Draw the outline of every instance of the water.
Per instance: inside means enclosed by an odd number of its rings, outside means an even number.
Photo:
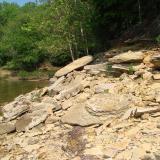
[[[5,104],[3,103],[9,102],[13,100],[15,100],[13,99],[21,94],[24,94],[33,90],[36,88],[41,88],[47,85],[49,83],[45,81],[28,81],[12,80],[7,80],[0,78],[0,105]]]

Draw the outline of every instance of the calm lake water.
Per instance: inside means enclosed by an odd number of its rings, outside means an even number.
[[[41,81],[28,81],[12,80],[7,80],[0,78],[0,105],[4,104],[4,103],[12,101],[13,99],[21,94],[23,94],[31,91],[35,89],[36,88],[41,88],[47,85],[48,83],[49,82]]]

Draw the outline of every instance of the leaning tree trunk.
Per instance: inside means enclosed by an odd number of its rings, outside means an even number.
[[[87,56],[89,54],[88,47],[87,40],[84,35],[84,32],[82,24],[80,22],[80,26],[81,34],[82,38],[85,44],[85,48]]]
[[[72,46],[70,42],[68,42],[69,46],[70,54],[73,62],[75,60],[73,52]]]

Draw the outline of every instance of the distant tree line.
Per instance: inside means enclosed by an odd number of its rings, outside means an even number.
[[[116,38],[124,31],[130,27],[138,23],[142,23],[146,19],[153,19],[159,14],[160,6],[160,0],[41,0],[34,3],[28,3],[23,6],[20,6],[16,4],[4,2],[0,4],[0,66],[4,66],[9,69],[18,70],[32,70],[38,67],[43,62],[47,60],[56,66],[61,66],[84,55],[92,54],[103,50],[107,44],[108,40]]]

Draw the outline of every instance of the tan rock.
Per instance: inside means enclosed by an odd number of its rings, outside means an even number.
[[[115,56],[113,58],[109,58],[109,62],[115,63],[119,63],[134,62],[142,62],[142,61],[144,57],[144,53],[140,51],[136,52],[129,51]]]
[[[72,125],[87,126],[93,125],[96,124],[101,124],[100,119],[99,121],[98,117],[90,115],[86,110],[84,106],[86,104],[79,104],[75,106],[74,106],[66,112],[67,113],[63,116],[62,117],[61,121],[64,123],[66,123]]]
[[[150,68],[154,67],[154,64],[151,63],[151,55],[147,55],[144,59],[143,62],[147,67],[152,67]]]
[[[10,120],[17,118],[17,117],[26,112],[29,110],[30,104],[29,102],[25,100],[20,100],[22,101],[15,101],[10,103],[6,105],[2,108],[3,116],[7,121]]]
[[[76,96],[76,102],[81,103],[85,102],[86,100],[90,98],[91,95],[88,93],[80,93],[80,94]]]
[[[101,73],[101,71],[105,72],[106,71],[106,67],[107,63],[100,63],[102,64],[88,65],[84,66],[84,70],[87,70],[88,72],[93,71],[100,71]]]
[[[7,133],[11,133],[11,132],[15,131],[15,125],[11,123],[1,123],[0,126],[0,135]]]
[[[151,114],[155,113],[160,112],[160,107],[149,107],[145,108],[139,107],[138,108],[134,107],[136,108],[131,108],[126,111],[122,118],[122,119],[126,119],[132,117],[140,117],[144,114]]]
[[[76,156],[76,157],[71,160],[80,160],[82,159],[78,156]]]
[[[151,56],[150,62],[154,65],[154,68],[159,68],[160,66],[160,57],[159,53],[156,54]]]
[[[76,96],[79,92],[83,90],[83,87],[81,83],[76,83],[78,84],[73,84],[69,86],[68,86],[63,90],[58,94],[60,95],[57,95],[56,99],[59,100],[68,99],[73,96]]]
[[[57,111],[61,110],[62,107],[59,105],[52,99],[52,101],[47,101],[51,98],[47,99],[49,98],[46,99],[40,103],[34,103],[32,104],[32,108],[29,110],[33,112],[33,111],[44,110],[48,112],[48,114],[53,114],[51,113]]]
[[[100,84],[95,86],[94,89],[96,94],[99,93],[105,93],[103,92],[107,93],[108,92],[115,87],[115,84],[113,83],[102,83]]]
[[[145,149],[144,149],[140,147],[136,148],[138,147],[135,148],[131,150],[132,154],[132,156],[131,160],[139,160],[143,157],[145,156],[143,155],[146,155]]]
[[[86,56],[81,58],[80,58],[71,63],[63,68],[57,71],[55,74],[56,77],[60,77],[65,75],[73,71],[74,70],[75,70],[84,66],[91,62],[92,62],[93,58],[92,56]]]
[[[156,80],[160,80],[160,74],[153,74],[153,79]]]
[[[48,115],[47,111],[43,110],[37,110],[39,111],[35,111],[31,113],[26,114],[19,119],[17,120],[16,125],[16,131],[19,132],[25,131],[30,129],[36,126],[45,121]]]
[[[107,94],[103,93],[105,94],[102,94],[94,95],[91,99],[87,101],[86,105],[86,109],[93,115],[114,115],[119,113],[128,108],[129,102],[126,94],[125,96],[123,95]]]
[[[153,78],[153,74],[150,72],[146,71],[143,75],[143,79],[146,80],[152,80]]]
[[[62,101],[62,108],[63,110],[67,110],[69,108],[73,105],[73,103],[69,98],[67,101],[66,99],[63,103]]]

